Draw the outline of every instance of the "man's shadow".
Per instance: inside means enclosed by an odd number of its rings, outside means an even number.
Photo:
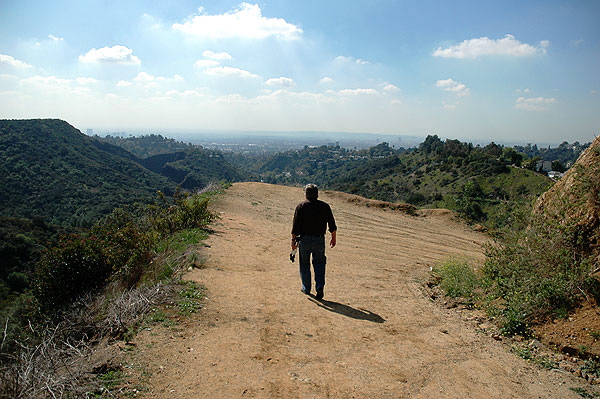
[[[315,299],[312,295],[308,298],[314,303],[320,307],[329,311],[343,315],[352,318],[362,320],[366,320],[371,322],[380,323],[384,323],[386,320],[379,315],[370,311],[363,309],[356,309],[348,305],[342,304],[337,302],[320,299]]]

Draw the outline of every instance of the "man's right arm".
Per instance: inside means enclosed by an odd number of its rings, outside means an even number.
[[[297,238],[298,232],[299,234],[298,227],[298,217],[299,219],[298,212],[298,207],[296,207],[294,214],[291,235],[292,236],[291,243],[292,250],[296,249],[298,247]]]

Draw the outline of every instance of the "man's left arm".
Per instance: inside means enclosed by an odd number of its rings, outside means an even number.
[[[335,247],[335,246],[337,242],[337,227],[333,213],[329,205],[328,208],[328,215],[327,222],[331,235],[330,246],[331,248]]]

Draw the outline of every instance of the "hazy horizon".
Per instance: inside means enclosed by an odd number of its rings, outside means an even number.
[[[232,130],[172,129],[92,129],[92,135],[118,135],[124,137],[138,137],[153,134],[182,141],[193,143],[199,139],[212,138],[216,139],[257,138],[273,138],[302,140],[319,139],[323,141],[347,140],[354,139],[362,141],[371,141],[376,143],[387,142],[391,145],[402,146],[409,142],[413,146],[421,144],[427,136],[386,134],[363,132],[334,132],[312,131],[254,131]],[[469,142],[475,145],[485,145],[491,142],[507,146],[535,144],[541,147],[556,147],[565,141],[572,143],[579,141],[566,139],[552,142],[538,141],[508,141],[501,139],[486,139],[451,137],[445,137],[437,134],[443,140],[452,140],[457,139],[463,142]],[[594,137],[590,140],[578,142],[584,144],[593,141]],[[86,134],[88,129],[78,129]],[[436,134],[432,131],[431,135]]]
[[[492,2],[427,0],[416,2],[388,0],[345,2],[275,0],[267,3],[185,0],[174,2],[150,2],[139,0],[120,2],[61,0],[54,2],[27,0],[0,4],[0,118],[62,118],[80,129],[138,131],[179,130],[367,133],[422,137],[430,134],[467,141],[525,143],[591,142],[600,127],[600,73],[600,32],[596,20],[600,12],[600,1],[537,0]]]

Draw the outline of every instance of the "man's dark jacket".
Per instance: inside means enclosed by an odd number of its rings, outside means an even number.
[[[306,200],[297,205],[294,215],[292,231],[291,233],[297,236],[309,235],[324,236],[328,225],[330,232],[336,231],[337,227],[330,206],[326,203],[317,199],[310,200]]]

